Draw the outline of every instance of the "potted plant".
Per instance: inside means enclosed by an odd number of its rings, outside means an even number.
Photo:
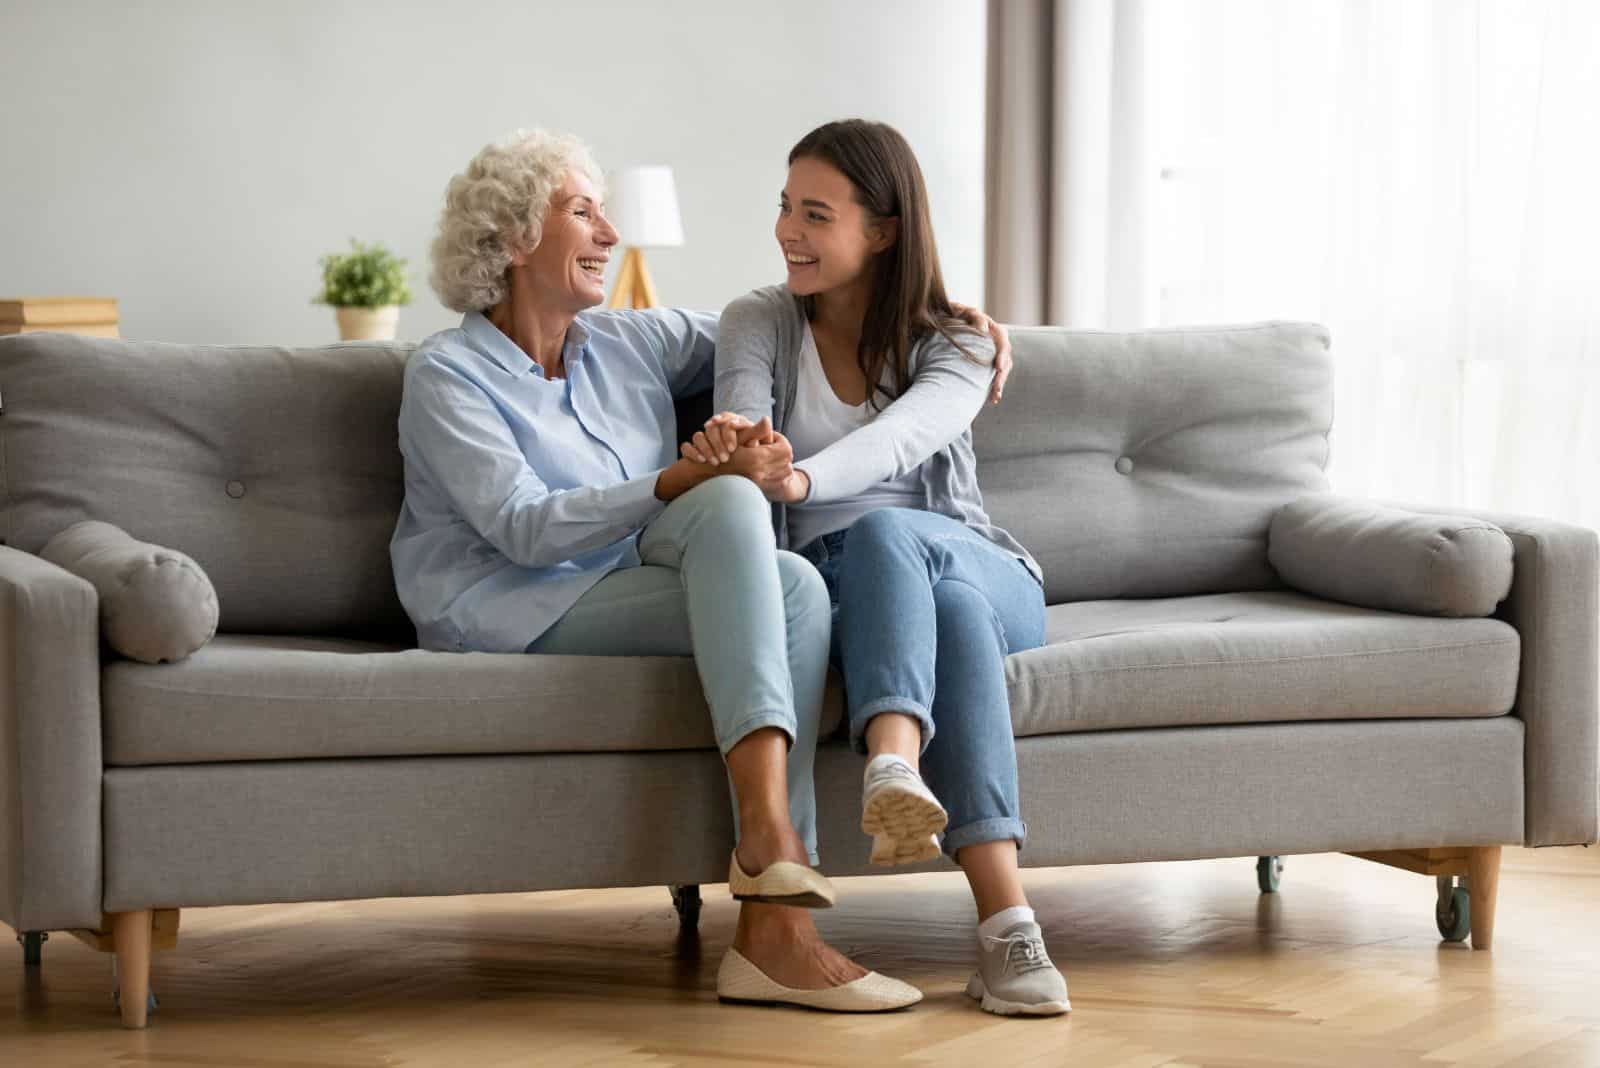
[[[407,260],[395,256],[381,243],[366,244],[351,239],[352,251],[347,254],[330,254],[322,257],[323,285],[320,293],[312,302],[335,306],[341,340],[385,340],[394,338],[399,306],[410,303],[412,296],[406,276]]]

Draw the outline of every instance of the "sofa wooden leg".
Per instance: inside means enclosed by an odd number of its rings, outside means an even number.
[[[1492,944],[1501,852],[1501,846],[1473,846],[1469,847],[1440,847],[1350,853],[1350,855],[1436,877],[1439,881],[1439,910],[1436,915],[1441,935],[1453,942],[1464,941],[1469,926],[1473,949],[1489,950]],[[1459,886],[1452,889],[1453,879],[1463,876],[1467,879],[1464,918],[1450,905],[1452,893],[1461,894]]]
[[[1470,847],[1468,857],[1468,891],[1470,898],[1470,918],[1472,947],[1476,950],[1487,950],[1491,948],[1494,932],[1495,912],[1501,855],[1501,846]]]
[[[153,920],[152,911],[148,909],[110,914],[116,956],[120,1011],[123,1027],[140,1030],[146,1026],[147,1018]]]

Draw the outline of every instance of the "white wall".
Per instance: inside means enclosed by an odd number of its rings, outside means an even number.
[[[909,138],[925,168],[948,286],[956,299],[981,301],[984,53],[983,0],[627,2],[549,3],[485,1],[464,5],[371,2],[248,4],[241,0],[137,4],[0,0],[0,296],[95,293],[121,299],[123,337],[190,342],[320,344],[336,338],[331,309],[308,303],[319,282],[318,255],[346,247],[349,237],[382,240],[410,260],[416,300],[401,313],[400,337],[415,339],[459,321],[428,290],[426,252],[446,183],[484,143],[522,125],[566,128],[589,140],[605,168],[654,161],[676,169],[688,244],[649,255],[665,303],[715,309],[745,290],[783,277],[771,232],[788,147],[820,121],[857,115],[892,122]]]

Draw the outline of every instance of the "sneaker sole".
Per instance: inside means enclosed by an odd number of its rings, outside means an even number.
[[[877,790],[864,806],[861,821],[862,832],[874,837],[884,836],[902,842],[909,842],[919,850],[929,836],[943,830],[948,822],[948,815],[936,801],[914,791],[890,784]]]
[[[931,834],[919,840],[891,838],[887,836],[874,836],[869,859],[872,864],[882,867],[890,867],[921,863],[938,859],[943,852]]]
[[[997,998],[988,993],[986,989],[980,987],[981,993],[975,992],[970,983],[965,992],[969,997],[979,1001],[982,1009],[993,1014],[1008,1016],[1020,1015],[1037,1016],[1050,1016],[1070,1013],[1071,1008],[1070,1000],[1041,1002],[1037,1003],[1016,1003]]]

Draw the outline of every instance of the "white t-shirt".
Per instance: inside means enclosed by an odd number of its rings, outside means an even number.
[[[785,432],[793,449],[795,464],[803,466],[802,461],[868,423],[879,414],[866,402],[853,406],[841,401],[826,378],[811,328],[806,324],[799,357],[795,399]],[[887,507],[924,507],[926,496],[919,470],[914,470],[899,479],[887,479],[854,496],[816,504],[791,504],[787,509],[789,545],[798,550],[818,536],[848,527],[860,516],[875,509]]]

